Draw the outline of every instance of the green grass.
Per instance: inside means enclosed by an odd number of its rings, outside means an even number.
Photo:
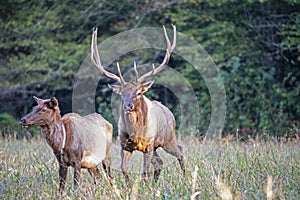
[[[116,184],[113,189],[104,177],[95,187],[91,178],[86,170],[82,170],[82,177],[80,183],[80,189],[77,193],[73,193],[73,168],[69,169],[65,199],[164,199],[232,199],[267,199],[267,193],[269,199],[300,199],[300,142],[295,140],[284,144],[275,141],[244,143],[234,141],[229,143],[224,142],[200,141],[192,137],[180,139],[185,151],[185,159],[187,171],[186,175],[182,175],[178,162],[171,156],[162,151],[158,152],[164,160],[164,167],[158,183],[154,183],[152,176],[147,184],[140,180],[142,153],[135,152],[131,159],[129,171],[133,184],[133,188],[126,188],[123,175],[120,171],[120,162],[119,145],[114,145],[112,152],[113,156],[112,171]],[[56,199],[58,195],[58,165],[51,150],[43,139],[34,139],[30,142],[20,141],[13,141],[7,142],[0,139],[0,199]]]

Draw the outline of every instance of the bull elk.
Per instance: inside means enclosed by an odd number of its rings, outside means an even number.
[[[59,192],[63,193],[65,186],[67,174],[67,170],[70,165],[74,168],[74,189],[78,189],[78,182],[80,175],[81,168],[87,168],[94,180],[94,184],[101,177],[97,166],[102,160],[102,164],[108,179],[111,180],[110,166],[111,160],[111,152],[110,152],[112,141],[112,125],[99,114],[95,113],[82,117],[75,113],[71,113],[65,114],[62,118],[60,115],[60,110],[58,104],[58,100],[54,97],[46,100],[35,97],[34,98],[38,105],[34,107],[32,111],[21,119],[20,124],[27,129],[30,126],[40,126],[48,144],[52,149],[55,156],[59,164],[59,180],[60,178]]]
[[[143,83],[146,79],[153,76],[161,71],[165,68],[176,45],[176,28],[174,25],[173,28],[174,33],[172,46],[168,36],[165,27],[163,27],[165,39],[166,39],[167,45],[166,53],[162,63],[157,68],[153,65],[152,71],[145,73],[143,76],[139,77],[135,62],[134,61],[135,81],[127,82],[123,79],[118,62],[117,64],[118,76],[105,70],[101,63],[97,45],[97,28],[94,28],[92,35],[91,52],[91,61],[98,70],[106,76],[116,81],[119,84],[113,85],[107,85],[116,93],[120,95],[122,101],[120,107],[118,126],[118,134],[120,138],[121,152],[121,168],[127,183],[130,181],[128,174],[128,163],[133,151],[136,150],[140,151],[144,153],[142,179],[148,179],[149,173],[150,163],[152,163],[154,167],[154,180],[157,181],[159,177],[163,163],[163,162],[156,151],[160,146],[168,153],[176,157],[179,162],[181,169],[185,172],[184,160],[183,156],[182,147],[177,144],[175,129],[175,119],[171,111],[166,107],[157,101],[150,101],[144,94],[152,85],[155,81],[151,81]]]

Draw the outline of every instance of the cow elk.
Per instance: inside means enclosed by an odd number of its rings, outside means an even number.
[[[63,193],[65,187],[68,167],[71,166],[74,168],[74,189],[78,189],[78,181],[80,177],[81,168],[87,168],[94,180],[94,184],[101,177],[97,166],[102,160],[102,164],[108,178],[111,182],[110,166],[111,160],[112,129],[112,125],[99,114],[95,113],[82,117],[80,115],[73,113],[69,113],[61,117],[57,99],[55,97],[45,100],[35,97],[34,98],[38,105],[34,107],[32,111],[21,119],[20,124],[27,129],[30,126],[39,126],[42,128],[42,132],[48,144],[52,149],[55,156],[59,164],[59,176],[60,182],[59,189],[60,193]]]
[[[148,179],[149,173],[150,163],[152,163],[154,167],[154,180],[157,181],[159,177],[163,163],[163,162],[156,151],[160,146],[168,153],[176,157],[179,162],[181,169],[185,172],[184,160],[183,156],[182,147],[177,144],[175,130],[175,119],[171,111],[166,107],[157,101],[150,101],[144,94],[152,85],[155,81],[151,81],[143,83],[147,78],[151,77],[165,69],[172,53],[176,45],[176,27],[173,26],[174,35],[173,38],[173,44],[170,43],[165,27],[163,27],[164,31],[164,35],[167,43],[166,53],[162,63],[157,68],[153,67],[152,71],[145,73],[143,76],[139,77],[136,66],[134,61],[135,81],[127,82],[123,79],[118,62],[117,64],[118,76],[104,69],[101,63],[97,45],[97,28],[93,29],[91,48],[91,61],[98,70],[106,76],[116,81],[118,85],[108,85],[114,92],[120,95],[122,101],[120,107],[118,126],[118,132],[120,140],[121,150],[121,168],[127,183],[130,181],[127,170],[128,168],[128,163],[133,151],[136,150],[140,151],[144,153],[143,170],[142,178]]]

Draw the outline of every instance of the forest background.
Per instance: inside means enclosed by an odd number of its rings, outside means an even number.
[[[33,0],[2,0],[0,4],[0,126],[3,135],[23,131],[17,121],[34,107],[33,95],[43,98],[58,97],[62,114],[72,111],[72,92],[75,75],[83,61],[90,52],[91,31],[94,26],[98,27],[98,42],[126,30],[143,27],[156,27],[161,28],[163,24],[169,29],[173,23],[178,30],[203,46],[215,63],[222,77],[226,92],[226,117],[223,134],[236,133],[257,136],[270,135],[279,137],[287,134],[292,137],[299,134],[300,118],[300,1],[296,0],[183,0],[143,1],[131,0],[123,1],[89,0],[85,1]],[[181,73],[192,85],[198,100],[198,104],[201,109],[197,134],[204,134],[209,124],[211,113],[210,95],[205,82],[193,69],[190,64],[178,56],[172,55],[170,66]],[[111,96],[112,91],[107,88],[108,79],[100,79],[96,93],[96,110],[116,125],[112,117],[110,101],[107,97]],[[124,72],[131,69],[134,59],[141,63],[162,61],[165,51],[143,51],[142,54],[132,54],[119,60]],[[147,93],[148,98],[160,100],[171,109],[178,121],[180,110],[177,106],[176,98],[165,87],[154,86]],[[106,68],[116,74],[115,61]]]

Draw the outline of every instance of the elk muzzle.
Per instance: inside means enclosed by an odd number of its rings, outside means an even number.
[[[21,118],[21,120],[19,122],[22,127],[27,128],[30,126],[27,122],[25,117]]]
[[[134,109],[135,107],[133,103],[129,103],[125,105],[123,106],[125,107],[123,107],[126,112],[130,112],[134,111]]]

